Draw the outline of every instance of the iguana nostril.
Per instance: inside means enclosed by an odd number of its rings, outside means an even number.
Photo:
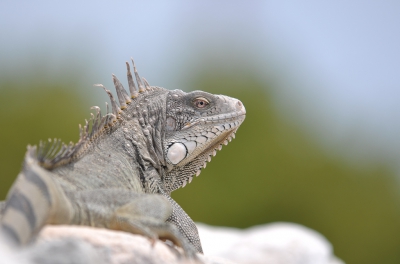
[[[236,109],[239,111],[243,110],[244,107],[243,106],[242,102],[238,100],[236,104]]]

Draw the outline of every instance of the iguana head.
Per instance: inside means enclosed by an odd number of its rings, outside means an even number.
[[[167,99],[164,148],[165,159],[167,166],[167,171],[164,183],[165,187],[170,191],[183,187],[192,180],[194,175],[199,175],[201,171],[216,153],[221,148],[234,138],[235,133],[245,118],[246,111],[244,106],[239,100],[223,95],[215,95],[201,91],[195,91],[188,93],[178,90],[173,90],[168,93]]]

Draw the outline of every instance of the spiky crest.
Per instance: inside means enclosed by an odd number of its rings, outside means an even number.
[[[133,79],[130,69],[130,66],[128,62],[126,62],[127,72],[127,76],[129,88],[131,94],[131,98],[133,99],[137,97],[139,95],[134,82]]]
[[[112,93],[101,84],[95,84],[94,86],[103,88],[110,98],[112,112],[109,114],[109,108],[106,102],[106,114],[102,116],[100,107],[96,106],[90,108],[96,111],[95,116],[92,112],[89,121],[85,119],[85,124],[83,127],[79,124],[80,136],[79,141],[75,144],[71,142],[68,145],[57,139],[45,141],[41,141],[38,146],[29,146],[28,154],[37,159],[42,166],[47,169],[52,169],[61,165],[66,164],[80,157],[80,153],[87,149],[91,142],[104,133],[104,131],[109,131],[122,117],[127,106],[133,102],[132,99],[137,102],[146,92],[151,90],[151,87],[145,79],[140,77],[136,69],[133,59],[132,60],[135,78],[140,91],[137,91],[130,68],[129,63],[126,61],[127,72],[127,76],[130,94],[130,97],[127,92],[117,77],[113,73],[112,77],[119,103],[117,103]],[[139,105],[135,105],[135,107],[139,107]]]

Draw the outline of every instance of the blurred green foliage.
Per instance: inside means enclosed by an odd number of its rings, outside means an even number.
[[[399,187],[392,174],[384,166],[369,166],[365,169],[353,167],[343,160],[324,151],[299,128],[281,118],[273,107],[266,85],[249,75],[220,73],[216,70],[211,73],[203,73],[190,81],[195,84],[194,88],[227,95],[238,98],[243,102],[247,110],[247,116],[234,141],[223,148],[197,179],[183,189],[177,191],[172,195],[194,220],[215,225],[245,227],[277,221],[288,221],[303,224],[320,232],[332,242],[336,255],[348,263],[400,263],[400,253],[397,248],[400,243],[400,211],[398,191]],[[0,80],[0,117],[2,123],[0,133],[0,199],[4,199],[7,191],[19,172],[27,144],[35,144],[50,137],[61,138],[65,142],[78,140],[78,124],[89,117],[89,105],[78,91],[81,87],[78,81],[73,84],[61,81],[48,82],[39,78],[29,82],[29,87],[23,87],[17,82]],[[103,105],[102,101],[97,105]]]
[[[65,143],[71,141],[76,142],[79,138],[79,131],[78,124],[83,122],[89,115],[84,101],[78,92],[77,81],[76,83],[39,80],[39,77],[28,80],[23,84],[18,80],[4,80],[0,81],[0,118],[1,122],[0,137],[0,199],[3,200],[12,183],[20,171],[26,150],[28,144],[33,145],[37,144],[42,140],[61,138]]]

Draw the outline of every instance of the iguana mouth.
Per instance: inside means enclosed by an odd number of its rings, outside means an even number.
[[[246,110],[238,112],[231,114],[223,114],[209,117],[205,118],[201,118],[197,120],[192,122],[188,122],[181,130],[183,130],[187,129],[196,125],[202,124],[203,125],[214,123],[223,123],[220,121],[224,121],[235,120],[234,122],[239,122],[239,123],[243,122],[244,118],[243,119],[241,122],[237,121],[238,119],[239,118],[246,115]],[[241,125],[239,124],[235,125],[237,126]]]

